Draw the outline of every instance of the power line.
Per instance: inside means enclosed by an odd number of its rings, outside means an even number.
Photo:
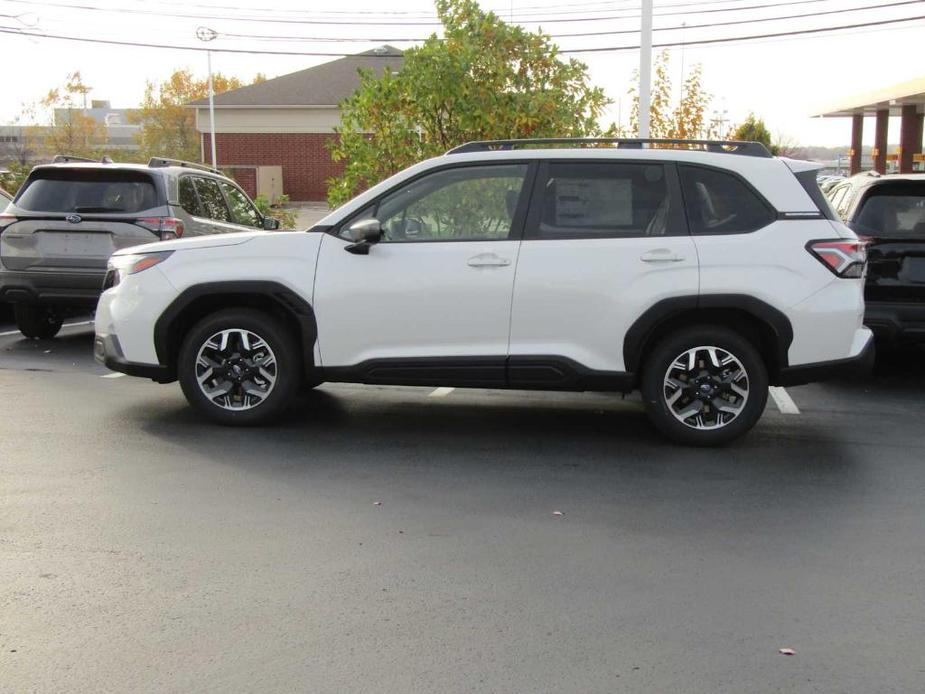
[[[666,27],[656,27],[653,31],[674,31],[728,26],[799,19],[814,17],[904,6],[922,4],[925,0],[902,0],[897,2],[869,5],[847,9],[827,10],[808,13],[771,17],[696,24],[689,24]],[[423,41],[428,37],[369,37],[355,38],[288,36],[273,34],[254,34],[219,32],[220,36],[231,38],[273,41],[336,42],[406,42]],[[625,35],[639,33],[638,29],[623,30],[550,34],[550,38],[560,38]]]
[[[341,19],[328,19],[312,20],[292,18],[274,18],[254,16],[220,17],[213,15],[165,12],[135,8],[117,7],[110,8],[93,5],[83,5],[55,2],[48,0],[5,0],[3,1],[29,5],[33,7],[40,5],[81,11],[139,15],[215,21],[242,21],[277,24],[307,24],[361,26],[441,26],[441,21],[361,21]],[[655,13],[655,16],[670,16],[738,11],[773,8],[829,2],[831,0],[790,0],[786,2],[776,2],[729,8],[715,8]],[[640,15],[638,15],[538,19],[521,22],[527,24],[572,23],[594,21],[635,19]]]
[[[279,55],[317,57],[356,57],[356,54],[336,53],[332,52],[259,50],[186,46],[71,36],[32,31],[27,31],[7,26],[0,26],[0,33],[31,37],[99,44],[203,52],[211,51],[217,53],[260,55]],[[665,48],[681,46],[710,45],[775,38],[780,38],[840,31],[877,26],[883,26],[925,20],[925,15],[918,16],[875,21],[802,30],[711,39],[691,40],[680,42],[666,42],[653,44],[653,48]],[[627,51],[640,49],[638,45],[592,48],[567,49],[558,51],[563,54],[570,54]],[[393,56],[370,54],[364,57],[395,57]]]

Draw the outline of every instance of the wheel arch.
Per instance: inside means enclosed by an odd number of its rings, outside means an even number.
[[[183,338],[189,329],[205,316],[222,309],[240,307],[262,310],[282,320],[290,329],[299,342],[306,375],[314,366],[314,345],[317,338],[317,326],[313,309],[308,302],[291,289],[277,282],[269,281],[232,281],[197,284],[186,289],[168,306],[155,323],[154,330],[154,344],[159,363],[167,367],[171,376],[176,377],[177,357]]]
[[[657,302],[636,320],[625,335],[623,351],[626,372],[639,373],[645,357],[658,340],[674,330],[695,325],[720,325],[734,330],[751,341],[764,358],[771,383],[776,383],[782,370],[788,366],[788,352],[793,339],[792,325],[785,314],[763,301],[747,295],[719,294],[711,295],[674,297]]]

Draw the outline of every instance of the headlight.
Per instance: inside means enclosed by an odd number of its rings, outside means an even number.
[[[141,272],[162,262],[172,255],[173,251],[158,251],[156,252],[116,255],[112,256],[108,263],[106,277],[104,281],[104,290],[117,285],[123,277]]]

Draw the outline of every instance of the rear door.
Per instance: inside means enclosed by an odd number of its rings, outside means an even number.
[[[158,215],[163,194],[156,180],[145,172],[127,169],[77,168],[55,167],[37,170],[33,173],[7,212],[17,218],[0,233],[0,257],[5,268],[16,271],[67,270],[77,272],[103,272],[110,255],[118,249],[157,240],[158,236],[135,222],[139,219]]]
[[[865,299],[872,302],[902,302],[925,303],[925,180],[898,180],[873,185],[865,191],[851,215],[851,225],[857,234],[870,237],[868,251],[868,270]]]
[[[229,233],[241,230],[233,221],[227,202],[217,180],[201,176],[194,177],[196,191],[206,216],[210,221],[210,233]]]
[[[684,218],[675,165],[657,162],[561,160],[542,164],[538,173],[517,266],[512,311],[509,380],[514,387],[565,387],[576,372],[624,372],[623,341],[628,328],[644,311],[662,299],[681,295],[696,296],[698,289],[698,258]]]
[[[197,236],[215,233],[209,211],[200,198],[197,191],[196,178],[202,178],[192,175],[183,175],[178,180],[178,198],[182,212],[177,213],[183,216],[184,230],[184,236]]]

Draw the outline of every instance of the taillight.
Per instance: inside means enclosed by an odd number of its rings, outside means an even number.
[[[160,235],[161,240],[167,240],[176,239],[182,237],[184,232],[184,226],[182,220],[171,217],[150,217],[136,219],[134,223]]]
[[[809,242],[806,247],[813,255],[838,277],[847,278],[858,278],[862,276],[867,257],[866,241],[859,240],[825,240]]]
[[[0,214],[0,233],[18,219],[16,215],[6,214]]]

